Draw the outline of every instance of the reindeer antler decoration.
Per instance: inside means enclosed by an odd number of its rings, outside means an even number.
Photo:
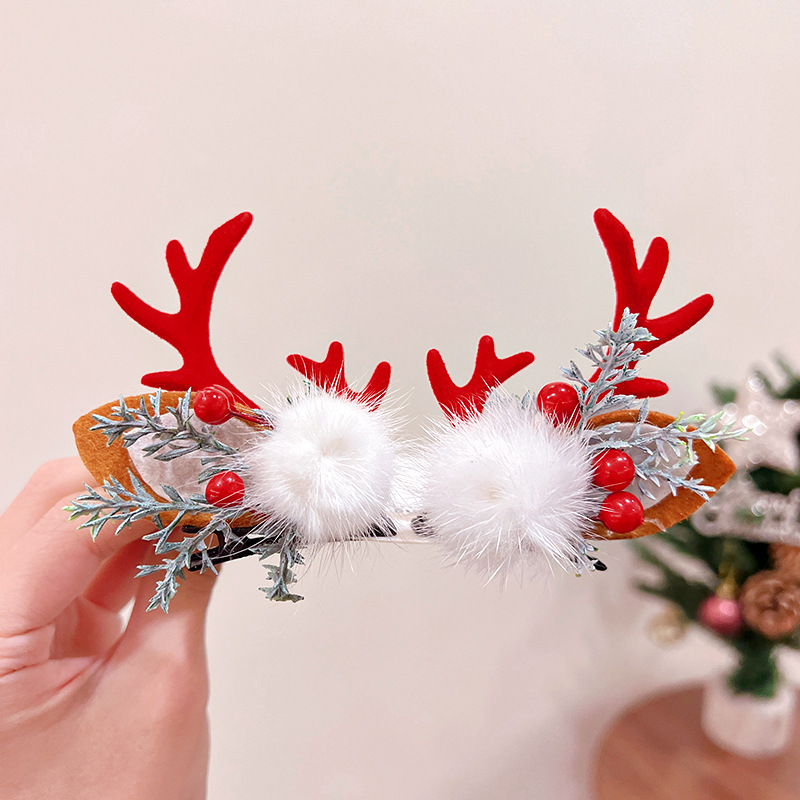
[[[639,269],[631,235],[618,219],[606,209],[598,209],[594,215],[595,224],[607,251],[613,274],[616,291],[616,305],[614,317],[614,327],[619,326],[625,309],[638,315],[638,326],[647,329],[654,338],[652,341],[639,343],[638,348],[643,355],[684,333],[696,324],[710,311],[714,301],[710,294],[703,294],[671,313],[653,319],[649,318],[650,306],[663,280],[669,261],[668,243],[660,236],[653,239],[644,260]],[[666,394],[669,388],[664,381],[638,377],[616,386],[618,391],[638,397],[656,397]]]
[[[267,411],[259,409],[219,370],[210,345],[210,318],[213,296],[222,270],[251,224],[252,216],[243,212],[212,232],[198,266],[193,270],[179,241],[168,243],[167,266],[180,297],[179,311],[171,314],[148,305],[121,283],[112,285],[114,298],[131,318],[175,347],[184,360],[179,369],[146,374],[142,380],[159,391],[106,404],[74,423],[79,452],[102,488],[90,488],[72,504],[73,516],[88,516],[83,525],[95,535],[111,520],[123,526],[150,516],[159,563],[143,567],[140,575],[163,573],[150,606],[167,608],[186,570],[214,568],[217,563],[250,554],[279,561],[267,566],[271,584],[265,591],[272,600],[300,600],[288,590],[303,549],[370,535],[393,534],[394,429],[381,405],[390,384],[391,365],[381,361],[359,393],[347,386],[343,344],[334,340],[322,362],[293,353],[286,360],[318,389],[271,402]],[[650,307],[668,266],[665,240],[656,238],[639,269],[629,233],[609,212],[601,210],[594,216],[612,265],[617,291],[616,317],[597,343],[581,351],[598,371],[588,380],[574,363],[563,372],[569,382],[553,382],[519,399],[494,390],[535,360],[528,350],[498,358],[491,336],[480,338],[472,377],[461,387],[451,379],[440,352],[431,349],[426,356],[430,383],[447,420],[432,436],[412,484],[422,484],[417,529],[433,536],[460,559],[481,564],[492,574],[506,571],[525,559],[554,560],[579,570],[603,568],[589,540],[633,537],[652,533],[686,517],[732,474],[732,464],[714,443],[737,433],[714,429],[715,420],[673,418],[635,405],[632,395],[653,397],[667,390],[664,382],[636,377],[635,363],[658,345],[684,332],[706,314],[713,300],[705,294],[670,315],[649,319]]]
[[[428,352],[428,374],[433,393],[453,426],[435,431],[424,463],[425,489],[415,529],[434,535],[462,561],[475,562],[491,574],[505,572],[532,554],[582,569],[602,568],[586,538],[629,538],[652,533],[684,519],[733,474],[733,464],[720,450],[712,451],[715,441],[733,435],[695,417],[697,431],[687,426],[687,421],[633,407],[632,398],[659,396],[669,388],[661,381],[636,377],[636,360],[689,329],[708,312],[714,299],[704,294],[671,314],[649,319],[650,306],[663,279],[668,261],[667,243],[655,238],[639,270],[630,234],[614,216],[600,208],[594,217],[611,262],[616,286],[617,304],[614,321],[598,342],[582,351],[597,369],[588,380],[574,363],[564,373],[571,383],[555,381],[541,388],[535,399],[499,395],[497,403],[485,404],[491,390],[534,360],[528,351],[498,360],[491,337],[482,337],[473,378],[462,388],[452,383],[438,350]],[[691,453],[687,462],[669,453]]]
[[[172,314],[153,308],[119,282],[112,286],[113,297],[131,318],[175,347],[184,359],[180,369],[146,374],[142,382],[160,388],[154,395],[124,398],[82,417],[75,425],[76,441],[86,464],[103,487],[106,497],[93,489],[76,500],[72,513],[90,517],[84,524],[95,536],[110,519],[125,525],[146,515],[154,519],[159,530],[152,534],[158,554],[171,554],[141,573],[164,572],[151,605],[167,609],[185,570],[213,568],[214,564],[251,554],[278,557],[278,565],[267,565],[272,585],[266,590],[270,599],[298,601],[287,586],[294,580],[293,565],[302,563],[301,548],[372,535],[390,535],[395,529],[388,518],[395,448],[389,419],[378,408],[389,387],[391,365],[379,363],[365,389],[356,394],[345,382],[343,346],[333,342],[323,363],[294,354],[287,360],[321,390],[301,393],[263,412],[223,374],[213,355],[210,338],[210,316],[215,288],[226,263],[252,223],[252,214],[241,213],[212,232],[198,266],[193,270],[179,241],[170,241],[166,251],[167,264],[181,300],[178,312]],[[168,472],[166,463],[179,458],[183,469]],[[179,531],[186,534],[181,541],[172,535]],[[172,486],[178,476],[185,482]]]
[[[143,301],[126,286],[118,282],[112,283],[111,292],[118,304],[134,321],[175,347],[183,358],[183,365],[177,370],[148,373],[142,379],[143,384],[163,389],[182,391],[192,388],[199,389],[213,385],[220,385],[230,390],[238,400],[252,407],[256,406],[221,371],[212,352],[210,336],[210,317],[214,293],[221,274],[231,255],[252,224],[252,213],[244,212],[225,223],[214,231],[209,238],[197,268],[191,268],[183,247],[178,240],[170,241],[166,249],[166,258],[169,272],[178,291],[180,300],[179,311],[172,314],[158,310]]]
[[[365,388],[356,394],[346,383],[343,344],[334,340],[330,345],[325,359],[321,363],[297,354],[287,355],[287,362],[295,369],[321,389],[343,396],[351,400],[377,408],[383,400],[390,384],[391,368],[388,362],[381,362],[375,369]]]
[[[532,352],[523,351],[505,358],[497,358],[493,337],[486,335],[480,338],[473,375],[465,385],[460,387],[455,384],[450,377],[443,358],[438,350],[432,348],[427,355],[427,366],[430,384],[440,406],[451,419],[462,419],[482,411],[489,395],[498,386],[533,362],[535,358]]]

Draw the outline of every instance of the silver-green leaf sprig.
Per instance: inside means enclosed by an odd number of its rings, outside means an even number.
[[[152,456],[161,461],[168,461],[198,451],[210,452],[225,455],[236,455],[236,449],[218,440],[210,431],[198,429],[192,422],[191,403],[191,390],[187,391],[175,407],[169,406],[164,410],[174,418],[175,425],[164,424],[160,389],[151,396],[141,396],[139,408],[129,407],[122,396],[118,405],[113,407],[109,418],[93,413],[92,418],[98,423],[90,431],[100,431],[107,437],[109,445],[121,438],[125,448],[129,447],[145,436],[155,437],[154,442],[144,447],[142,451],[146,456]],[[146,405],[148,399],[153,411]]]
[[[690,490],[707,501],[713,489],[699,479],[686,477],[682,471],[697,462],[691,442],[700,440],[713,451],[720,441],[743,438],[748,429],[734,429],[732,425],[719,426],[722,415],[680,415],[665,427],[647,425],[649,406],[647,398],[640,402],[634,395],[613,394],[616,387],[636,377],[639,371],[632,365],[648,356],[638,349],[637,344],[655,339],[646,328],[637,326],[638,315],[625,309],[616,332],[610,324],[605,330],[597,330],[598,342],[578,351],[599,371],[595,381],[588,380],[574,361],[562,371],[566,378],[577,385],[580,407],[580,421],[578,427],[586,438],[590,450],[617,449],[627,451],[639,451],[639,457],[635,458],[637,487],[644,497],[656,499],[649,486],[660,487],[664,482],[673,496],[681,488]],[[614,411],[635,409],[639,402],[637,421],[625,436],[620,434],[626,427],[618,421],[594,428],[585,427],[592,417]]]
[[[155,554],[176,553],[173,557],[164,559],[161,564],[141,566],[138,576],[164,571],[166,576],[158,584],[148,610],[160,606],[164,611],[168,611],[170,601],[177,591],[178,579],[184,579],[184,569],[188,567],[192,555],[196,553],[201,557],[201,571],[208,569],[217,572],[208,556],[205,541],[214,532],[230,529],[229,520],[241,515],[242,510],[237,508],[221,508],[211,505],[201,494],[185,498],[173,487],[162,485],[162,490],[168,500],[159,500],[151,495],[136,476],[129,472],[129,477],[133,491],[128,490],[115,477],[105,481],[101,488],[105,495],[86,485],[86,493],[79,496],[66,508],[72,520],[88,516],[78,529],[88,529],[94,540],[108,523],[116,523],[115,536],[138,520],[151,519],[158,530],[144,536],[144,540],[155,541]],[[170,537],[182,524],[188,515],[206,514],[211,516],[210,521],[195,533],[179,542],[171,541]],[[164,514],[174,515],[170,523],[163,523]]]
[[[171,485],[160,485],[164,500],[152,496],[137,477],[129,471],[131,492],[114,476],[105,481],[99,491],[89,486],[67,509],[71,519],[86,518],[78,529],[88,529],[94,540],[107,524],[116,523],[115,535],[138,520],[151,519],[158,529],[142,538],[155,542],[155,554],[168,555],[158,564],[140,566],[137,577],[163,572],[147,610],[159,607],[166,612],[189,568],[202,572],[209,569],[216,573],[206,542],[215,534],[234,548],[242,540],[230,523],[248,511],[242,506],[220,508],[209,503],[204,496],[197,494],[185,497]],[[141,398],[138,406],[130,407],[122,397],[108,416],[92,415],[97,424],[90,430],[103,432],[109,446],[119,439],[126,449],[145,437],[154,437],[155,441],[142,448],[144,456],[167,462],[197,452],[208,454],[200,460],[203,468],[197,479],[200,485],[235,462],[238,472],[245,468],[238,462],[238,451],[192,423],[191,391],[187,391],[175,406],[163,407],[160,389],[154,394]],[[265,564],[270,583],[263,590],[270,600],[295,602],[303,598],[287,589],[296,579],[292,568],[303,563],[294,532],[286,526],[273,523],[261,532],[263,541],[251,549],[263,561],[277,554],[279,564]],[[208,523],[196,529],[186,528],[192,533],[178,541],[171,538],[187,520],[202,514],[210,518]],[[164,514],[173,517],[169,523],[163,523]],[[174,423],[164,421],[167,414],[174,418]]]
[[[595,380],[587,379],[573,360],[569,367],[560,371],[570,381],[577,384],[580,414],[578,428],[582,430],[591,417],[610,412],[634,407],[637,399],[633,396],[613,393],[616,387],[633,379],[639,373],[633,365],[647,356],[636,345],[641,342],[654,341],[655,337],[645,328],[637,326],[638,315],[625,309],[616,331],[610,323],[605,330],[595,330],[599,341],[595,344],[588,344],[577,352],[586,358],[599,373]]]

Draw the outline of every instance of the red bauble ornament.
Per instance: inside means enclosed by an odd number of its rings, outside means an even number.
[[[565,423],[569,424],[577,422],[579,415],[580,404],[578,392],[571,384],[560,382],[553,382],[542,387],[538,393],[536,399],[537,408],[549,417],[556,425]]]
[[[235,402],[234,395],[227,388],[217,385],[211,385],[199,391],[195,394],[192,406],[195,416],[204,423],[215,425],[223,423],[232,417]]]
[[[205,493],[206,501],[218,507],[232,507],[241,505],[244,498],[245,488],[243,479],[236,473],[232,471],[225,471],[214,476],[206,484]]]
[[[702,602],[698,611],[698,619],[701,624],[718,634],[725,637],[734,637],[740,632],[743,626],[743,618],[738,601],[732,598],[726,598],[713,595]]]
[[[603,525],[614,533],[628,533],[636,529],[644,522],[644,510],[641,501],[634,495],[628,492],[615,492],[608,495],[602,503],[598,518]]]
[[[612,492],[620,491],[628,487],[635,477],[635,465],[631,457],[626,453],[620,450],[607,450],[598,454],[594,460],[594,474],[593,481],[597,486]]]

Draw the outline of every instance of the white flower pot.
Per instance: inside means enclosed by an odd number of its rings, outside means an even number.
[[[729,686],[726,677],[723,676],[707,683],[704,693],[702,712],[702,727],[709,739],[722,748],[736,754],[751,758],[757,758],[777,755],[785,749],[791,737],[795,717],[796,695],[795,688],[782,682],[774,697],[766,699],[747,694],[735,694]]]

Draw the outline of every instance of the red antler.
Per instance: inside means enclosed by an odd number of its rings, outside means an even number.
[[[230,256],[252,224],[252,214],[244,212],[225,223],[211,234],[198,266],[192,270],[181,243],[176,240],[170,241],[166,249],[166,258],[170,274],[179,293],[180,307],[178,312],[171,314],[154,308],[143,301],[123,284],[116,282],[111,287],[112,294],[119,305],[132,319],[176,348],[183,358],[183,365],[177,370],[145,374],[141,380],[146,385],[171,390],[201,389],[214,384],[226,387],[233,392],[240,401],[252,407],[257,407],[223,375],[214,358],[210,341],[210,317],[214,291],[220,276]]]
[[[390,382],[391,368],[388,362],[381,362],[375,369],[365,388],[360,392],[356,393],[349,388],[345,380],[343,344],[335,340],[330,345],[325,359],[321,363],[297,354],[287,355],[287,362],[295,369],[321,389],[345,396],[349,399],[377,408],[384,398]]]
[[[467,418],[473,414],[481,412],[489,395],[493,389],[533,362],[535,357],[532,353],[524,351],[502,359],[497,357],[492,336],[484,335],[479,342],[474,370],[469,382],[460,388],[450,378],[443,359],[438,350],[432,348],[427,355],[427,366],[429,381],[439,404],[451,420]]]
[[[686,332],[706,315],[713,305],[713,297],[707,293],[698,297],[672,313],[653,319],[648,318],[650,306],[661,284],[667,268],[669,257],[667,241],[660,237],[653,239],[641,267],[638,267],[632,238],[623,224],[606,209],[598,209],[594,215],[595,223],[608,254],[614,278],[617,298],[614,321],[615,328],[619,324],[625,309],[638,314],[638,326],[646,328],[657,340],[637,344],[642,353],[646,353]],[[638,377],[618,386],[617,391],[639,397],[656,397],[665,394],[669,387],[663,381]]]

